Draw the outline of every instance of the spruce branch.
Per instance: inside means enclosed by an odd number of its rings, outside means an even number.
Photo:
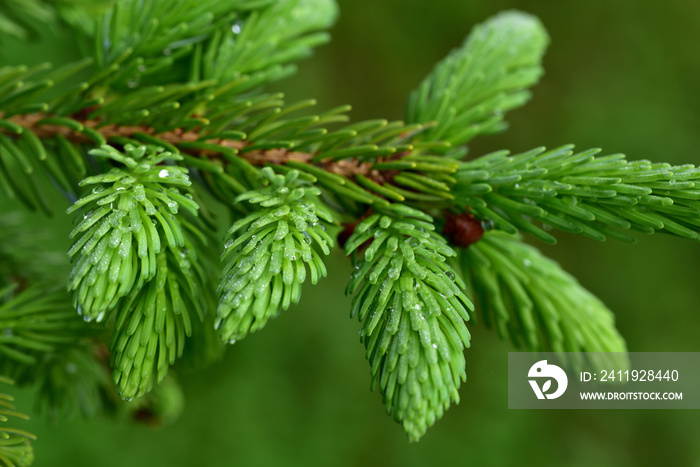
[[[459,402],[458,387],[466,379],[463,349],[469,346],[470,335],[465,325],[473,305],[463,292],[465,285],[446,260],[456,254],[434,230],[431,218],[422,212],[400,205],[392,205],[379,210],[359,223],[345,245],[347,254],[357,253],[366,242],[370,242],[357,265],[345,292],[356,293],[351,310],[363,324],[360,334],[371,368],[371,388],[379,386],[388,413],[403,426],[410,440],[417,441],[453,402]]]
[[[67,212],[85,211],[83,217],[70,235],[76,240],[68,254],[77,258],[67,287],[74,292],[74,303],[79,312],[88,320],[103,321],[121,298],[156,275],[158,261],[157,256],[165,246],[176,249],[184,249],[185,243],[182,224],[176,217],[181,207],[193,216],[197,215],[198,205],[187,192],[184,196],[177,188],[165,188],[170,186],[185,187],[191,185],[185,169],[178,166],[158,164],[178,159],[177,155],[166,152],[151,153],[146,146],[126,146],[126,156],[107,145],[90,153],[95,156],[106,157],[124,165],[124,168],[114,168],[104,174],[85,178],[80,185],[95,185],[91,193],[77,201]]]
[[[81,160],[79,145],[93,145],[98,142],[123,143],[139,146],[146,144],[168,148],[173,152],[192,157],[187,159],[185,164],[215,173],[221,172],[224,164],[216,161],[237,155],[255,166],[274,165],[284,165],[291,160],[308,164],[319,155],[323,155],[324,146],[312,147],[315,137],[328,135],[328,130],[321,128],[307,139],[293,140],[277,139],[271,148],[263,148],[264,141],[248,141],[245,133],[233,131],[224,132],[222,137],[211,133],[205,128],[184,131],[179,128],[162,132],[146,125],[128,125],[106,124],[100,120],[58,119],[44,112],[13,116],[0,121],[0,125],[16,125],[16,132],[32,138],[36,137],[39,142],[59,139],[63,145],[73,143],[72,151],[77,153]],[[326,158],[315,164],[326,171],[346,177],[351,177],[358,174],[378,178],[373,165],[353,157],[336,161]],[[342,143],[344,147],[351,147],[359,135],[357,130],[345,129],[338,131],[337,138],[323,138],[336,146]],[[365,152],[380,151],[391,154],[403,148],[394,142],[390,142],[384,149],[375,145]],[[9,135],[8,130],[0,126],[0,132]],[[288,123],[284,120],[275,126],[281,127]],[[85,169],[84,163],[81,159],[82,175]],[[387,126],[389,122],[383,121],[379,126]],[[75,188],[68,184],[68,189],[71,193]],[[315,124],[320,123],[320,117],[315,117]],[[293,128],[299,132],[307,128]]]
[[[268,8],[253,10],[250,14],[238,15],[231,27],[218,30],[202,50],[201,71],[196,72],[204,79],[215,79],[222,83],[226,83],[250,74],[308,57],[314,47],[328,42],[330,38],[327,32],[319,32],[333,24],[337,15],[337,5],[331,0],[285,0],[270,3]]]
[[[216,83],[215,91],[218,101],[225,100],[232,87],[248,89],[283,78],[294,72],[295,68],[287,63],[309,56],[312,48],[328,41],[328,34],[319,30],[328,28],[334,21],[337,9],[334,2],[327,0],[223,0],[183,0],[174,5],[168,0],[154,0],[145,5],[137,0],[125,0],[115,4],[98,23],[94,35],[96,64],[98,69],[116,72],[109,80],[110,89],[118,92],[134,88],[167,83],[208,81]]]
[[[105,69],[124,60],[133,54],[147,58],[163,56],[177,56],[193,53],[193,45],[210,37],[216,30],[224,25],[230,26],[236,16],[250,8],[260,8],[273,2],[267,1],[226,0],[222,1],[207,0],[203,1],[184,0],[176,4],[163,0],[150,1],[146,5],[136,0],[125,0],[114,4],[97,23],[97,28],[94,33],[96,59],[100,69]],[[172,58],[167,61],[172,65]]]
[[[202,226],[196,223],[198,205],[189,193],[182,194],[180,190],[191,185],[185,168],[161,164],[178,160],[178,155],[145,146],[133,147],[127,144],[124,155],[108,145],[91,152],[95,156],[106,157],[125,166],[83,180],[82,185],[97,185],[90,194],[77,201],[68,211],[88,210],[71,235],[75,237],[80,234],[69,253],[77,257],[68,288],[74,291],[74,305],[86,320],[105,321],[111,311],[116,309],[115,331],[111,343],[113,378],[121,395],[128,399],[142,395],[165,377],[167,370],[184,351],[185,337],[192,334],[190,313],[194,311],[203,320],[205,312],[200,301],[205,275],[199,262],[194,242]],[[190,215],[189,220],[180,209]]]
[[[335,244],[326,231],[326,225],[333,222],[333,216],[326,210],[318,199],[320,190],[300,179],[297,171],[291,170],[284,177],[267,167],[262,169],[264,188],[250,191],[238,197],[235,202],[245,201],[260,206],[250,214],[235,222],[229,231],[229,237],[222,258],[226,263],[221,275],[221,283],[218,290],[221,297],[217,313],[216,327],[220,330],[222,340],[233,343],[250,333],[261,329],[269,320],[299,301],[308,270],[311,283],[315,284],[328,273],[316,247],[327,255]]]
[[[520,12],[510,11],[501,13],[474,28],[461,48],[457,49],[440,62],[411,95],[408,103],[407,122],[411,123],[433,121],[438,122],[437,126],[424,134],[423,138],[429,141],[447,141],[458,147],[478,135],[505,130],[504,113],[521,106],[529,100],[530,94],[526,89],[536,83],[543,72],[540,63],[549,39],[545,30],[537,18]]]
[[[607,308],[560,267],[515,236],[520,230],[552,243],[551,228],[592,237],[631,239],[624,231],[665,232],[697,240],[700,215],[697,167],[627,161],[620,155],[596,157],[596,150],[575,152],[568,146],[549,151],[538,149],[511,156],[504,151],[465,161],[466,143],[476,136],[505,129],[504,113],[523,104],[542,73],[540,61],[549,38],[537,18],[517,12],[505,12],[476,27],[464,44],[436,66],[409,99],[407,123],[378,120],[348,123],[348,105],[313,113],[314,99],[289,104],[265,86],[292,73],[295,62],[324,41],[337,12],[332,0],[125,0],[109,4],[93,28],[70,23],[92,37],[94,56],[53,69],[49,66],[0,68],[0,190],[29,208],[50,213],[56,188],[73,203],[67,213],[77,215],[70,253],[75,263],[67,284],[78,312],[66,314],[68,295],[43,289],[31,255],[11,222],[0,217],[0,279],[6,288],[0,292],[0,327],[12,331],[0,336],[0,373],[38,385],[52,416],[80,410],[89,415],[117,405],[105,376],[108,359],[118,395],[134,400],[135,417],[148,423],[174,416],[182,403],[170,367],[199,367],[220,357],[224,342],[232,343],[265,326],[269,320],[298,302],[308,274],[313,285],[327,274],[323,258],[334,245],[334,225],[347,225],[338,239],[356,267],[348,285],[370,367],[372,388],[378,386],[388,411],[413,440],[418,440],[458,397],[459,386],[466,379],[464,349],[471,343],[467,326],[474,297],[486,322],[528,350],[625,352],[625,345]],[[205,191],[214,196],[234,219],[225,241],[218,242]],[[30,0],[21,6],[14,0],[0,7],[0,32],[21,34],[22,20],[9,25],[2,13],[10,9],[43,9],[46,2]],[[212,260],[223,247],[223,268],[215,295],[216,268]],[[88,16],[88,5],[76,5],[76,18]],[[15,455],[27,454],[22,440]]]
[[[700,191],[695,188],[700,179],[700,169],[689,164],[681,166],[645,161],[628,161],[620,154],[597,157],[598,149],[575,152],[570,145],[547,151],[541,148],[510,156],[507,151],[499,151],[462,164],[455,176],[457,182],[453,191],[457,205],[468,209],[479,218],[493,222],[496,228],[511,233],[521,230],[549,243],[555,243],[556,239],[547,231],[554,229],[582,235],[601,241],[609,237],[633,242],[635,238],[623,232],[630,229],[648,234],[658,231],[694,240],[699,238],[700,222]]]

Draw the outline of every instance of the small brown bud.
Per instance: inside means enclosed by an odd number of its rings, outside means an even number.
[[[477,219],[469,213],[455,214],[449,212],[443,230],[443,234],[449,239],[452,244],[465,248],[474,243],[480,240],[484,233],[481,221]]]

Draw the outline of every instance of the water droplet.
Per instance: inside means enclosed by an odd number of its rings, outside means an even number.
[[[455,276],[453,272],[451,271],[445,271],[445,275],[451,280],[453,281],[455,280]]]
[[[530,267],[531,265],[531,261],[527,258],[523,260],[523,263],[525,267]]]
[[[227,342],[230,344],[235,344],[237,339],[233,338],[234,339],[231,339]]]
[[[92,193],[96,194],[101,192],[104,191],[104,187],[100,186],[95,186],[97,187],[93,188]]]
[[[124,242],[120,244],[118,252],[119,256],[124,257],[125,257],[129,254],[130,250],[130,243]]]
[[[242,30],[242,23],[238,21],[237,22],[233,24],[231,29],[234,34],[240,34]]]
[[[436,344],[432,344],[432,347],[435,349],[439,348],[438,347],[438,345]]]
[[[170,172],[166,169],[162,169],[159,173],[158,175],[160,178],[164,178],[170,176]]]
[[[224,246],[225,246],[225,249],[227,249],[231,247],[233,245],[234,241],[235,240],[231,239],[227,241]]]

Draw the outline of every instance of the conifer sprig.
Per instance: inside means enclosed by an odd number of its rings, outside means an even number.
[[[71,234],[76,240],[68,254],[76,259],[68,287],[74,294],[74,303],[79,312],[88,320],[103,321],[120,300],[134,288],[139,288],[156,275],[158,254],[166,246],[177,249],[185,248],[185,240],[181,223],[176,216],[181,208],[196,217],[198,206],[189,193],[182,194],[178,188],[191,185],[185,168],[160,164],[181,159],[179,155],[163,151],[153,152],[145,146],[126,146],[124,155],[108,145],[90,152],[93,156],[109,158],[123,165],[104,174],[85,178],[80,185],[94,186],[93,191],[79,200],[66,212],[71,213],[81,210],[85,214]]]
[[[465,324],[474,305],[463,292],[464,284],[446,260],[456,254],[434,230],[432,219],[421,211],[398,205],[382,208],[358,224],[345,246],[347,254],[362,253],[347,289],[347,294],[355,293],[351,312],[362,322],[361,336],[371,368],[371,389],[378,385],[388,412],[401,424],[412,441],[417,441],[453,402],[459,402],[458,388],[466,379],[463,349],[469,347],[470,335]],[[364,243],[370,244],[362,251]]]
[[[293,63],[329,39],[325,30],[334,20],[337,8],[332,0],[126,0],[115,2],[10,1],[0,6],[0,33],[23,36],[38,17],[58,18],[92,39],[92,56],[52,69],[49,65],[0,67],[0,192],[32,209],[51,213],[56,190],[74,203],[67,213],[78,214],[70,253],[74,266],[67,283],[76,309],[90,325],[65,310],[67,294],[43,292],[30,245],[11,239],[19,231],[0,218],[0,286],[20,285],[0,290],[0,328],[11,331],[0,335],[0,373],[38,386],[52,416],[79,409],[89,415],[111,406],[113,388],[125,399],[150,395],[136,404],[164,415],[178,412],[178,398],[165,374],[181,357],[186,366],[201,366],[220,356],[223,343],[241,339],[299,301],[305,279],[314,284],[327,274],[323,258],[334,245],[333,225],[343,222],[348,227],[339,239],[356,267],[348,285],[371,370],[372,387],[379,387],[388,412],[401,424],[411,440],[418,440],[458,397],[459,385],[466,379],[464,350],[471,341],[466,325],[475,298],[487,323],[529,350],[624,352],[625,346],[606,307],[553,262],[515,236],[520,230],[552,243],[551,229],[603,238],[633,239],[625,231],[664,232],[697,240],[700,224],[700,173],[696,167],[628,161],[619,155],[597,157],[594,150],[575,152],[568,146],[549,151],[538,149],[511,156],[502,151],[466,161],[467,141],[505,128],[504,113],[524,104],[542,73],[541,58],[549,38],[537,18],[507,11],[476,27],[462,46],[437,65],[410,97],[406,123],[380,119],[347,124],[349,105],[313,113],[314,99],[288,104],[267,85],[294,72]],[[201,193],[211,193],[235,219],[225,241],[217,300],[214,290],[215,222]],[[29,445],[19,434],[0,428],[0,461],[30,462]],[[458,222],[443,230],[454,246],[437,232],[456,216],[493,229],[470,236]],[[106,384],[106,360],[111,363],[114,386]],[[84,18],[99,18],[90,27]]]
[[[185,337],[192,334],[191,312],[201,320],[205,315],[200,296],[205,280],[192,238],[197,238],[203,226],[196,223],[198,205],[189,194],[180,192],[191,184],[186,169],[171,164],[182,157],[155,147],[126,145],[124,154],[107,145],[93,151],[91,155],[105,157],[123,165],[104,174],[86,178],[81,185],[97,185],[92,192],[75,203],[68,211],[89,210],[73,231],[72,236],[80,235],[68,254],[78,256],[68,288],[74,291],[75,306],[86,320],[105,321],[112,310],[116,309],[115,330],[110,348],[114,380],[121,395],[128,399],[144,394],[165,377],[168,369],[184,351]]]
[[[555,238],[547,231],[554,229],[582,235],[601,241],[609,237],[630,241],[635,240],[625,230],[633,230],[648,234],[659,231],[694,240],[699,238],[700,192],[696,187],[700,180],[700,169],[692,165],[675,166],[647,161],[627,161],[622,153],[597,157],[598,149],[577,152],[569,145],[547,151],[543,147],[511,156],[504,150],[461,164],[455,178],[457,182],[453,190],[457,204],[466,207],[479,218],[493,222],[496,228],[511,233],[521,230],[549,243],[555,243]]]
[[[410,96],[407,113],[407,123],[434,121],[438,124],[423,135],[422,139],[429,141],[444,141],[456,146],[462,145],[480,134],[489,134],[505,129],[504,113],[521,106],[530,99],[530,94],[527,88],[537,83],[542,74],[541,59],[549,41],[547,33],[537,18],[520,12],[509,11],[501,13],[481,24],[476,26],[460,48],[455,50],[439,63]]]
[[[257,206],[253,212],[234,223],[229,231],[229,235],[222,258],[226,264],[222,272],[219,289],[220,299],[217,315],[216,326],[220,331],[222,340],[232,343],[262,328],[269,320],[299,301],[308,270],[311,284],[315,284],[328,273],[318,250],[327,255],[335,243],[326,231],[326,226],[333,222],[333,217],[319,200],[320,190],[299,178],[299,172],[292,170],[281,176],[267,166],[261,170],[263,188],[250,191],[236,198],[235,203],[244,201]]]

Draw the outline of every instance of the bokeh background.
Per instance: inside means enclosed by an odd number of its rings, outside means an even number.
[[[396,466],[449,465],[482,466],[700,466],[699,419],[697,411],[508,411],[506,389],[507,352],[515,350],[482,326],[472,327],[473,345],[467,352],[467,381],[461,389],[462,403],[453,407],[419,443],[409,444],[399,426],[386,416],[378,393],[369,392],[369,370],[358,335],[359,323],[348,318],[350,299],[344,296],[344,283],[351,270],[339,251],[330,261],[330,277],[314,288],[307,288],[301,303],[268,325],[265,331],[234,345],[222,361],[200,373],[179,376],[186,398],[185,412],[175,424],[156,430],[126,422],[70,420],[51,427],[39,413],[25,426],[38,435],[35,466],[117,467],[140,466]],[[333,42],[301,65],[299,74],[277,86],[292,100],[315,96],[322,108],[351,103],[353,119],[377,118],[402,119],[407,95],[438,60],[460,43],[473,25],[504,9],[518,9],[538,15],[551,34],[551,45],[544,61],[546,73],[528,106],[509,114],[510,131],[473,142],[471,156],[503,148],[518,151],[575,142],[580,148],[602,147],[606,153],[624,152],[629,158],[700,164],[700,2],[673,0],[652,3],[623,0],[518,1],[514,0],[340,0],[341,16],[333,31]],[[560,235],[557,247],[541,246],[616,312],[619,328],[633,351],[700,351],[699,243],[664,236],[642,237],[633,245]],[[38,44],[3,43],[2,64],[61,59],[78,54],[68,40],[46,39]],[[19,394],[18,406],[31,409],[34,395],[26,389]]]

